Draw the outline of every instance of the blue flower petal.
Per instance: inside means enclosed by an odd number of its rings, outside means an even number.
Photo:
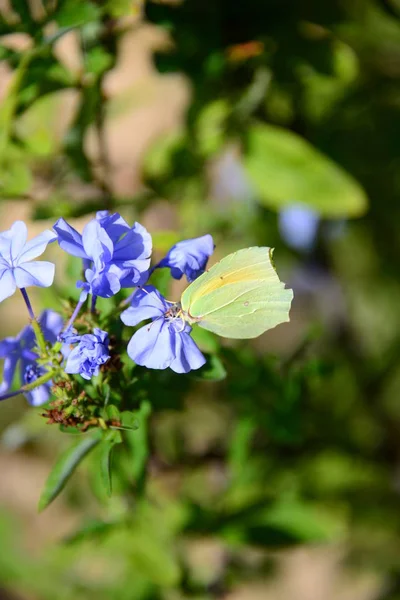
[[[136,222],[132,228],[122,239],[118,241],[115,247],[114,256],[115,260],[124,262],[140,259],[148,259],[150,263],[150,258],[152,250],[152,240],[150,235],[147,231],[145,227]],[[146,268],[148,269],[149,263]]]
[[[65,368],[65,372],[69,374],[79,373],[81,361],[81,352],[79,346],[77,346],[70,352]]]
[[[311,209],[300,204],[292,204],[285,207],[280,211],[279,218],[279,229],[282,237],[289,246],[298,250],[307,250],[313,247],[317,233],[320,219],[318,213]]]
[[[42,405],[46,403],[49,399],[51,394],[49,387],[42,385],[29,392],[24,394],[28,401],[30,405],[37,407]]]
[[[199,369],[201,367],[205,364],[206,360],[204,356],[188,332],[184,331],[176,335],[176,359],[171,363],[170,368],[177,373],[187,373],[191,370]]]
[[[87,256],[92,259],[97,270],[103,269],[106,263],[110,262],[113,255],[114,246],[111,239],[99,222],[95,220],[91,220],[84,228],[82,236],[83,245]]]
[[[2,394],[10,389],[14,378],[14,374],[18,363],[19,357],[16,353],[14,353],[5,358],[3,369],[3,380],[0,385],[0,394]]]
[[[18,264],[33,260],[44,253],[48,244],[56,240],[57,238],[56,234],[50,230],[46,230],[41,234],[37,236],[25,244],[23,248],[18,257]]]
[[[114,244],[118,241],[123,234],[127,232],[130,228],[126,221],[117,213],[110,214],[109,211],[98,211],[96,214],[96,219],[105,230],[110,237]]]
[[[122,312],[121,317],[122,322],[129,326],[135,326],[144,320],[157,318],[163,315],[168,309],[168,305],[158,291],[154,286],[146,286],[143,288],[138,290],[133,297],[129,308]]]
[[[26,244],[27,234],[27,229],[25,224],[21,221],[16,221],[9,230],[0,234],[0,301],[12,295],[15,291],[17,287],[22,288],[33,285],[44,287],[48,287],[53,283],[55,266],[52,263],[35,261],[30,261],[30,259],[38,256],[44,251],[48,243],[56,238],[53,232],[46,231]]]
[[[127,349],[129,357],[137,364],[152,369],[164,369],[170,366],[175,357],[175,339],[164,319],[160,318],[145,326],[140,329],[134,334],[129,343]]]
[[[57,240],[61,248],[66,252],[74,256],[84,259],[89,259],[83,247],[82,236],[62,218],[60,218],[53,227],[57,234]]]
[[[201,237],[185,240],[178,243],[171,248],[165,258],[160,261],[157,267],[169,267],[171,270],[171,274],[175,279],[179,279],[185,274],[189,282],[191,282],[204,272],[209,256],[214,252],[214,245],[212,236],[208,234]]]
[[[5,270],[0,271],[0,302],[9,297],[13,295],[16,290],[16,282],[11,270],[3,269]]]
[[[10,238],[10,253],[11,261],[16,263],[20,254],[26,243],[27,237],[27,228],[24,222],[20,221],[16,221],[7,233]]]
[[[145,285],[149,278],[149,273],[148,268],[150,261],[148,260],[135,260],[135,266],[124,270],[120,280],[121,288],[129,288],[141,286],[141,287]]]
[[[93,278],[90,283],[91,290],[91,294],[105,298],[109,298],[119,292],[121,288],[119,277],[115,273],[109,272],[103,272],[98,276]]]
[[[59,333],[62,331],[63,325],[63,320],[61,316],[56,312],[52,310],[48,309],[43,311],[38,320],[41,326],[45,339],[51,344],[55,343],[58,338]]]
[[[14,269],[14,276],[17,287],[22,288],[31,286],[48,287],[52,285],[54,279],[55,269],[55,264],[45,261],[31,261],[19,266]]]
[[[11,352],[15,351],[18,346],[18,340],[15,338],[9,337],[0,341],[0,359],[3,359],[7,357]]]

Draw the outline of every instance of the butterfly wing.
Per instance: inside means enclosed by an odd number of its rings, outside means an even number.
[[[289,312],[293,295],[292,290],[286,289],[279,279],[272,262],[272,249],[264,247],[254,247],[240,250],[227,256],[194,281],[183,293],[181,301],[182,309],[202,327],[227,338],[252,338],[281,323],[289,320]]]

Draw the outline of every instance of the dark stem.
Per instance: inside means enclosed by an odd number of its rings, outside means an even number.
[[[1,396],[0,397],[0,401],[8,399],[19,395],[23,393],[23,392],[21,389],[13,392],[9,392]]]
[[[27,307],[29,315],[31,319],[31,320],[35,320],[35,317],[32,306],[25,288],[20,288],[21,293],[23,297]]]

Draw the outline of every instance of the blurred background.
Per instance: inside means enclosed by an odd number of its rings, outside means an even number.
[[[156,257],[161,257],[176,240],[212,233],[217,247],[212,262],[236,249],[253,245],[274,246],[278,274],[295,292],[291,321],[253,341],[233,342],[208,336],[202,340],[214,357],[206,378],[153,372],[139,392],[153,407],[146,424],[132,436],[131,461],[116,460],[114,495],[106,498],[98,481],[98,461],[86,460],[58,500],[40,515],[36,505],[55,456],[71,444],[71,436],[50,425],[20,397],[0,405],[0,600],[400,600],[400,0],[249,0],[245,2],[190,0],[0,0],[0,230],[6,230],[16,218],[28,221],[31,235],[51,226],[60,215],[80,230],[97,209],[119,211],[129,222],[140,221],[152,232]],[[76,299],[74,266],[51,248],[57,267],[57,285],[33,297],[36,309],[59,306],[60,293]],[[25,309],[15,297],[0,304],[0,336],[15,335],[26,323]],[[177,299],[181,287],[168,290]],[[161,271],[159,286],[168,285]]]

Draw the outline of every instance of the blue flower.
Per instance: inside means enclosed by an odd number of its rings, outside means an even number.
[[[48,287],[53,283],[55,268],[54,264],[46,261],[32,261],[44,252],[49,243],[55,241],[56,237],[53,232],[47,230],[27,243],[27,228],[24,222],[16,221],[8,231],[0,233],[0,301],[14,294],[17,288],[25,288],[29,286]]]
[[[82,236],[61,217],[54,226],[60,247],[71,255],[82,258],[84,262],[86,282],[78,282],[78,287],[82,288],[81,300],[90,292],[94,295],[108,298],[116,294],[122,288],[134,287],[143,283],[147,280],[152,248],[151,236],[143,226],[136,222],[132,229],[118,213],[110,214],[106,211],[102,211],[84,227]]]
[[[152,319],[152,323],[144,326],[137,331],[130,340],[127,350],[131,359],[139,365],[154,369],[164,369],[169,368],[178,373],[186,373],[193,369],[198,369],[207,362],[190,335],[191,328],[179,315],[179,305],[170,305],[153,286],[146,286],[136,292],[132,300],[131,306],[121,314],[121,319],[126,325],[134,326],[146,319]]]
[[[282,237],[287,245],[297,250],[310,250],[314,244],[320,219],[317,213],[313,210],[300,204],[292,204],[280,210],[279,219],[279,229]]]
[[[65,369],[66,373],[75,374],[79,374],[85,379],[89,380],[93,376],[98,375],[101,365],[105,364],[110,359],[108,334],[100,329],[94,327],[93,334],[85,334],[81,336],[75,336],[67,338],[68,343],[72,340],[79,343],[70,353],[68,357]]]
[[[29,383],[46,372],[44,368],[40,366],[36,363],[38,356],[33,350],[36,344],[35,336],[32,327],[29,325],[22,330],[16,337],[10,337],[6,338],[0,342],[0,358],[4,359],[3,381],[0,385],[0,394],[3,394],[11,389],[17,367],[19,366],[20,377],[22,384]],[[63,321],[60,315],[51,310],[45,310],[39,318],[39,322],[43,331],[45,339],[52,344],[56,341],[63,325]],[[30,404],[34,406],[39,406],[47,402],[50,396],[50,389],[53,383],[49,382],[25,394]]]
[[[179,242],[172,247],[166,256],[158,263],[157,267],[169,267],[171,270],[171,275],[176,279],[180,279],[185,274],[190,283],[203,273],[206,267],[209,256],[213,253],[215,247],[212,236],[208,234],[201,237],[186,240]]]

